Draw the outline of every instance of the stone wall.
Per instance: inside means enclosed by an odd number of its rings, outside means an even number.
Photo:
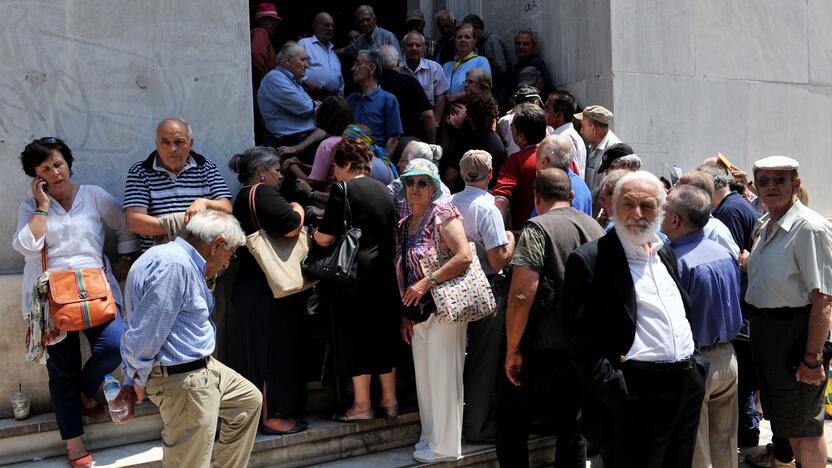
[[[30,179],[23,174],[17,157],[25,145],[35,137],[58,136],[67,142],[75,156],[73,181],[84,184],[98,184],[121,200],[128,167],[154,149],[154,127],[160,119],[177,114],[190,122],[194,132],[195,150],[217,162],[234,193],[238,184],[224,165],[233,153],[253,145],[251,80],[250,76],[248,2],[243,0],[207,0],[198,2],[162,0],[135,1],[123,0],[4,0],[0,6],[0,185],[5,193],[0,198],[0,323],[4,332],[0,340],[0,401],[5,402],[20,381],[35,395],[35,404],[41,408],[49,402],[44,369],[23,361],[24,322],[20,318],[20,275],[24,259],[10,247],[21,201],[31,196]],[[8,404],[0,402],[0,417],[9,416]]]
[[[499,33],[512,53],[514,32],[529,27],[542,38],[542,53],[556,84],[574,92],[582,105],[601,104],[614,111],[613,131],[643,156],[647,170],[666,174],[665,164],[690,169],[718,151],[728,156],[736,165],[749,171],[754,160],[773,154],[791,155],[802,163],[801,176],[810,193],[811,207],[827,216],[832,215],[832,193],[823,189],[828,148],[832,148],[832,50],[829,46],[832,34],[824,21],[832,16],[832,3],[822,0],[791,1],[705,0],[419,0],[427,16],[444,7],[453,9],[458,19],[470,13],[481,14],[489,30]]]
[[[738,166],[749,170],[756,159],[774,154],[790,155],[801,162],[801,177],[810,194],[810,207],[827,216],[832,215],[832,194],[825,190],[827,153],[832,144],[832,49],[828,48],[832,34],[822,20],[832,17],[832,4],[822,0],[793,1],[711,0],[686,1],[648,0],[633,2],[611,1],[615,132],[644,156],[649,170],[661,171],[666,163],[689,169],[708,156],[721,151]]]

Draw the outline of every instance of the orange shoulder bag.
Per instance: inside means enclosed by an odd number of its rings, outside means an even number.
[[[49,311],[53,321],[60,331],[78,331],[94,327],[108,322],[114,319],[117,312],[117,307],[104,268],[86,268],[53,272],[49,272],[48,287]],[[41,253],[43,272],[47,271],[46,245]]]

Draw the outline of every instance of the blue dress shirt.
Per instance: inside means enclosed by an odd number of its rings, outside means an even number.
[[[459,66],[455,72],[453,69],[455,62],[451,61],[444,64],[443,68],[449,87],[449,94],[459,93],[464,91],[464,82],[468,73],[471,69],[478,68],[483,69],[490,77],[492,72],[488,60],[484,57],[478,56],[470,59]]]
[[[399,106],[396,97],[378,87],[366,93],[356,92],[348,96],[347,100],[351,108],[353,116],[356,122],[367,126],[370,130],[377,146],[383,147],[389,138],[397,137],[403,134]]]
[[[344,91],[344,82],[342,76],[342,70],[340,61],[337,55],[334,51],[334,47],[332,43],[325,46],[314,34],[312,37],[301,39],[298,43],[303,46],[308,55],[308,61],[310,68],[306,70],[305,79],[316,81],[326,90],[343,95]]]
[[[121,343],[122,367],[126,385],[131,385],[135,377],[143,388],[154,366],[169,366],[191,362],[210,355],[215,347],[215,327],[210,317],[214,304],[214,299],[205,281],[205,261],[195,248],[181,237],[172,242],[151,248],[138,258],[131,268],[125,286],[125,299],[126,315]]]
[[[694,338],[698,346],[711,346],[717,343],[728,343],[736,337],[742,322],[740,303],[740,270],[737,262],[729,250],[717,243],[706,238],[701,230],[670,241],[670,244],[677,256],[679,273],[682,285],[690,297],[693,307],[693,313],[690,319]]]
[[[294,79],[292,73],[280,66],[279,66],[267,74],[261,82],[257,97],[261,115],[267,129],[274,137],[281,138],[315,130],[315,103],[303,88],[299,80]]]

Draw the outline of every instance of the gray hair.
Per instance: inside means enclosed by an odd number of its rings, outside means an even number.
[[[296,57],[304,47],[296,42],[292,41],[287,41],[280,49],[277,55],[277,61],[278,65],[283,65],[286,60]]]
[[[265,146],[256,146],[246,150],[242,153],[234,155],[229,161],[228,166],[234,173],[238,174],[238,181],[244,183],[248,181],[256,175],[257,168],[264,166],[269,166],[280,162],[280,158],[274,148]]]
[[[413,35],[417,36],[421,41],[424,48],[425,42],[426,44],[425,36],[421,33],[420,32],[415,30],[411,30],[406,34],[405,35],[402,40],[400,46],[401,44],[402,49],[404,49],[404,45],[410,36]]]
[[[634,154],[630,154],[616,159],[611,162],[609,168],[612,169],[628,169],[632,171],[637,171],[641,169],[642,165],[642,160],[638,155]]]
[[[469,74],[475,73],[475,77],[474,81],[480,86],[486,88],[491,91],[492,87],[492,79],[491,75],[481,68],[471,68],[466,74],[466,79]]]
[[[359,51],[358,56],[363,54],[368,56],[368,63],[375,65],[376,69],[374,75],[375,79],[379,80],[381,77],[383,66],[381,55],[375,50],[366,49]]]
[[[193,139],[193,134],[192,129],[188,122],[184,119],[178,116],[169,117],[164,119],[158,123],[156,128],[157,132],[159,128],[166,124],[171,123],[178,123],[185,126],[187,131],[187,135],[189,139]]]
[[[723,168],[707,164],[697,167],[696,171],[701,172],[709,176],[713,179],[714,188],[716,192],[721,192],[725,190],[733,180],[733,177]]]
[[[647,171],[640,170],[638,171],[629,173],[622,177],[616,184],[613,194],[613,206],[617,206],[618,199],[620,198],[622,187],[626,184],[632,182],[644,182],[655,186],[657,195],[657,206],[660,206],[664,204],[666,197],[665,187],[661,181],[653,174]]]
[[[366,11],[367,12],[371,15],[375,17],[375,13],[373,8],[371,6],[367,5],[360,5],[360,6],[356,8],[354,15],[356,18],[362,12]]]
[[[677,214],[681,219],[683,224],[691,228],[701,229],[706,225],[710,218],[711,214],[711,199],[705,190],[691,185],[676,186],[672,191],[671,196],[666,208],[668,214]]]
[[[415,141],[410,143],[416,146],[416,148],[411,154],[410,160],[421,158],[428,160],[435,164],[442,158],[443,152],[442,146]]]
[[[378,52],[381,58],[382,64],[383,69],[398,69],[399,65],[400,56],[398,50],[393,46],[388,44],[383,46],[379,47]]]
[[[566,172],[572,163],[573,157],[573,150],[571,140],[567,137],[563,135],[552,135],[545,138],[538,144],[537,153],[537,157],[542,157],[547,158],[552,166],[564,170]]]
[[[207,244],[213,243],[218,237],[223,236],[225,248],[230,249],[245,245],[246,241],[246,237],[241,227],[239,222],[233,215],[211,209],[206,209],[196,213],[192,216],[184,229],[188,236],[199,239]]]
[[[435,14],[434,19],[435,21],[439,19],[442,15],[447,15],[452,22],[455,22],[456,20],[455,16],[452,10],[448,9],[442,9],[444,10],[440,10]]]

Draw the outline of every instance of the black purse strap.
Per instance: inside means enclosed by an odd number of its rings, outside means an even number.
[[[351,210],[351,206],[348,198],[347,191],[347,184],[345,180],[340,183],[342,188],[344,200],[344,204],[343,208],[344,212],[343,216],[344,222],[344,233],[350,230],[353,226]]]

